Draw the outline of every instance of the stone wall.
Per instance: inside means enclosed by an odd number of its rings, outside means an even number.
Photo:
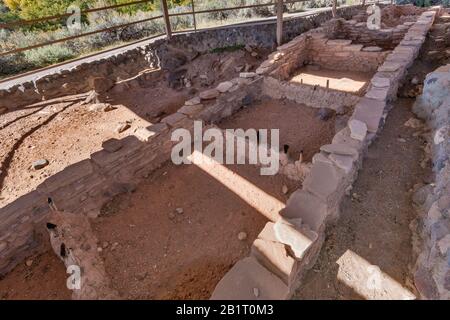
[[[407,69],[417,57],[426,35],[434,20],[435,11],[423,12],[418,20],[408,31],[405,37],[379,68],[372,80],[369,91],[357,104],[348,126],[336,134],[330,145],[322,146],[321,152],[314,156],[312,169],[303,184],[302,188],[293,193],[287,202],[286,207],[280,213],[281,218],[274,223],[269,222],[254,242],[250,256],[237,262],[218,284],[213,293],[211,299],[243,299],[247,300],[288,299],[296,289],[304,273],[314,265],[324,240],[326,226],[339,216],[339,207],[341,200],[356,178],[367,149],[383,126],[389,109],[389,100],[396,98],[398,85],[390,86],[395,83],[401,83],[405,76]]]
[[[119,140],[111,140],[104,143],[103,150],[92,154],[90,158],[70,166],[58,173],[48,178],[33,191],[17,199],[13,202],[0,209],[0,275],[4,274],[28,256],[48,248],[48,237],[45,226],[50,211],[47,201],[48,197],[52,198],[58,209],[70,212],[75,212],[93,217],[97,216],[103,203],[120,193],[131,192],[137,182],[169,158],[172,145],[170,138],[170,127],[164,124],[157,124],[147,129],[142,128],[150,139],[146,142],[132,136]],[[179,121],[187,122],[185,117]]]
[[[136,185],[162,164],[169,160],[174,143],[171,139],[172,132],[177,128],[193,129],[193,122],[197,119],[210,124],[232,115],[242,107],[249,105],[260,96],[262,77],[252,73],[243,73],[241,77],[220,84],[217,89],[208,90],[189,100],[175,113],[163,118],[160,122],[149,127],[137,129],[134,136],[129,136],[121,140],[112,139],[103,143],[103,149],[91,155],[90,158],[77,163],[48,178],[33,191],[17,199],[0,210],[0,276],[8,272],[27,257],[35,253],[39,253],[49,249],[48,236],[45,227],[50,211],[47,200],[51,197],[58,210],[86,215],[91,218],[97,217],[103,205],[119,194],[134,191]]]
[[[147,45],[130,50],[120,54],[96,61],[79,65],[71,69],[39,79],[35,82],[27,82],[5,90],[0,90],[0,114],[29,104],[62,96],[95,90],[101,93],[113,87],[115,82],[133,77],[146,69],[158,67],[169,68],[173,65],[173,57],[170,53],[170,47],[179,48],[186,52],[193,52],[206,53],[213,49],[239,45],[249,44],[257,47],[272,48],[276,47],[276,21],[271,21],[249,25],[232,26],[184,34],[175,34],[169,42],[165,39],[158,39]],[[285,22],[283,33],[286,41],[290,40],[301,33],[316,27],[331,18],[331,12],[323,12],[309,16],[290,19]],[[349,19],[360,10],[360,6],[352,6],[338,9],[339,15],[344,18]]]
[[[323,27],[314,29],[296,37],[290,42],[280,47],[263,62],[256,72],[265,76],[263,90],[264,94],[277,99],[285,98],[317,108],[327,107],[338,111],[355,105],[359,100],[359,95],[368,88],[362,88],[360,93],[355,94],[317,86],[289,82],[290,78],[297,69],[306,65],[312,64],[325,69],[343,71],[375,72],[390,53],[378,47],[365,47],[361,44],[353,45],[351,40],[336,40],[327,38],[325,34],[334,33],[331,26],[338,27],[337,20],[333,19]]]
[[[417,190],[413,198],[421,217],[417,224],[422,235],[422,242],[419,251],[421,252],[418,258],[415,270],[415,281],[422,298],[449,300],[450,296],[450,89],[448,85],[450,78],[450,65],[446,65],[427,75],[424,84],[423,94],[416,101],[414,111],[427,122],[431,130],[428,143],[435,180],[433,184],[426,184]]]

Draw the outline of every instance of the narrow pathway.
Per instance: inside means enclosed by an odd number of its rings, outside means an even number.
[[[428,175],[427,169],[423,169],[420,164],[423,153],[423,139],[414,133],[420,131],[404,125],[407,120],[414,116],[411,111],[414,99],[398,99],[388,117],[384,128],[380,136],[369,149],[368,155],[350,196],[344,199],[340,218],[335,226],[330,226],[327,232],[327,238],[316,265],[305,276],[302,285],[294,295],[294,299],[369,299],[412,298],[415,293],[410,268],[415,262],[411,241],[412,237],[409,225],[416,216],[416,212],[412,206],[410,189],[417,183],[421,183]],[[381,274],[381,281],[376,277]]]

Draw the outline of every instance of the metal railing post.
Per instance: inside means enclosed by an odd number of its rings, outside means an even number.
[[[283,0],[278,0],[277,3],[277,31],[276,29],[277,42],[278,46],[282,45],[283,39]]]
[[[169,15],[167,3],[167,0],[161,0],[161,7],[165,23],[167,39],[171,39],[172,35],[171,25]]]
[[[197,31],[196,16],[195,11],[195,7],[194,0],[191,0],[192,11],[193,19],[194,26],[194,30]]]

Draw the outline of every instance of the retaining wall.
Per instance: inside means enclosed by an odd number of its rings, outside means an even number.
[[[428,141],[433,170],[435,177],[434,183],[422,186],[415,194],[413,198],[420,214],[418,225],[422,238],[420,252],[415,269],[415,283],[423,299],[437,299],[450,300],[450,294],[450,89],[448,85],[450,78],[450,65],[445,65],[427,75],[424,84],[423,94],[417,98],[414,109],[417,115],[426,121],[431,129],[431,134]]]

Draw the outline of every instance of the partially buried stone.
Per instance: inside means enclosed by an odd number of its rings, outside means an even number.
[[[41,160],[34,161],[32,165],[35,170],[39,170],[45,167],[49,164],[48,160],[44,159],[39,159]]]

